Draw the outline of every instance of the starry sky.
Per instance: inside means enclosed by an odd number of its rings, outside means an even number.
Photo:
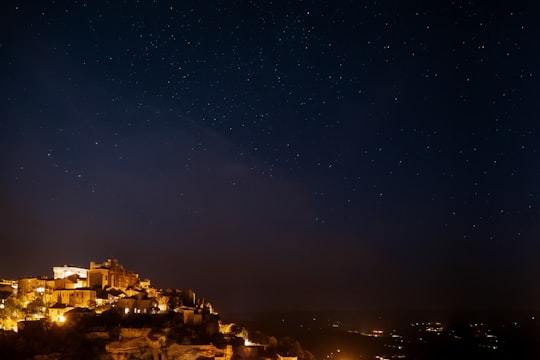
[[[191,288],[214,303],[218,311],[401,307],[424,308],[532,308],[539,303],[540,168],[539,27],[533,2],[475,1],[87,1],[7,1],[0,3],[0,278],[52,274],[52,265],[83,265],[113,257],[160,288]]]

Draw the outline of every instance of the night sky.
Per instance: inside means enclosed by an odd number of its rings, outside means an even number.
[[[540,27],[533,2],[497,1],[335,1],[39,1],[1,1],[0,11],[0,278],[52,275],[52,266],[68,264],[83,266],[113,257],[160,288],[192,288],[222,312],[241,310],[404,307],[413,308],[532,308],[540,304],[540,152],[540,42]]]

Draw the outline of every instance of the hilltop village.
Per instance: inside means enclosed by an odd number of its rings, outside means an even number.
[[[228,360],[232,359],[253,360],[262,358],[269,359],[309,359],[313,356],[290,338],[279,341],[273,337],[258,335],[256,344],[249,340],[246,330],[233,324],[223,324],[213,306],[202,298],[197,297],[194,291],[174,289],[160,290],[153,287],[149,279],[141,280],[138,274],[125,268],[116,259],[112,258],[102,263],[90,262],[88,268],[66,265],[53,267],[53,277],[24,277],[17,280],[1,280],[0,285],[0,353],[13,358],[58,359],[80,358],[97,359],[213,359]]]

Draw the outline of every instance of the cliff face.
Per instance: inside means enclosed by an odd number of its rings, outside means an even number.
[[[154,333],[149,329],[125,329],[121,329],[119,340],[108,341],[105,345],[106,353],[114,360],[134,359],[153,360],[195,360],[199,358],[206,358],[223,357],[227,360],[230,360],[232,356],[232,349],[229,345],[226,349],[219,349],[212,345],[183,345],[167,338],[165,333]]]
[[[27,326],[19,333],[0,333],[0,359],[26,360],[30,359],[39,360],[112,360],[118,359],[173,360],[177,359],[188,360],[207,359],[231,360],[233,356],[233,345],[223,342],[219,338],[202,340],[195,335],[189,338],[190,331],[180,332],[178,328],[142,328],[120,327],[107,330],[101,328],[97,331],[84,332],[74,328],[53,326],[49,328],[33,326]],[[40,325],[37,321],[31,325]],[[218,348],[214,345],[219,343]]]
[[[201,357],[208,358],[213,358],[219,355],[225,355],[223,351],[218,349],[212,345],[182,345],[175,343],[167,347],[165,353],[166,359],[170,359],[195,360]],[[226,357],[227,360],[230,360],[232,355],[232,350],[229,350],[229,353]]]

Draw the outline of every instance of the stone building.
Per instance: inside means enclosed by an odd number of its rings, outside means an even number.
[[[48,311],[49,319],[54,322],[59,323],[63,323],[65,320],[64,314],[69,311],[73,309],[75,307],[71,306],[70,306],[66,304],[58,303],[53,306],[49,307]]]
[[[55,289],[53,293],[53,299],[55,299],[57,304],[63,304],[75,307],[94,308],[96,304],[96,290],[87,288],[85,289]]]
[[[116,306],[121,312],[126,314],[130,313],[135,314],[147,314],[156,312],[158,308],[158,304],[157,300],[153,298],[148,299],[144,299],[133,297],[128,298],[121,298],[117,300]]]
[[[139,286],[140,281],[138,274],[125,269],[121,264],[119,264],[117,259],[112,258],[101,264],[97,264],[94,262],[90,262],[90,268],[88,271],[88,286],[94,288],[99,288],[103,289],[107,287],[124,288]]]
[[[87,277],[88,269],[85,268],[65,265],[63,266],[57,266],[53,267],[54,280],[55,279],[64,279],[69,277],[73,275],[77,275],[78,278],[82,279],[86,279]]]
[[[73,274],[66,278],[58,278],[54,280],[55,282],[55,288],[58,289],[67,289],[84,288],[88,287],[86,278],[79,278],[79,276],[75,274]]]
[[[36,300],[41,300],[45,304],[49,304],[52,300],[52,293],[55,286],[54,280],[46,277],[26,277],[17,279],[17,295],[18,299],[24,303],[25,305]]]

